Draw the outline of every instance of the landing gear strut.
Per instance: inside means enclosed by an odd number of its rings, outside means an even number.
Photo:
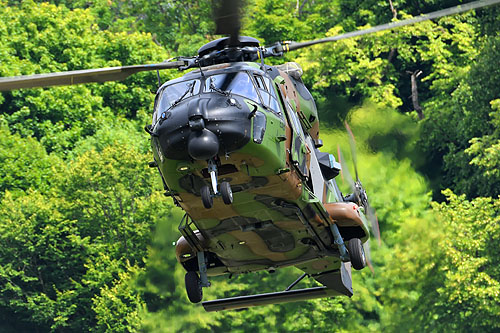
[[[342,262],[348,262],[350,259],[348,251],[342,237],[336,224],[335,223],[330,225],[330,228],[332,232],[334,238],[334,242],[338,247],[340,254],[340,258]]]
[[[201,188],[200,192],[202,199],[203,204],[205,208],[210,209],[213,205],[213,197],[218,196],[222,196],[223,202],[227,205],[233,204],[233,196],[230,184],[226,181],[220,183],[220,185],[218,184],[217,175],[217,165],[213,158],[208,161],[208,171],[210,175],[211,182],[212,194],[209,186],[205,186]]]
[[[212,159],[211,158],[208,162],[208,171],[210,175],[212,188],[215,195],[217,194],[218,183],[217,180],[217,167],[216,162]]]
[[[201,301],[203,297],[203,287],[208,287],[211,285],[207,277],[207,262],[205,254],[203,251],[197,252],[199,274],[195,271],[188,271],[185,276],[185,282],[186,290],[189,300],[193,303],[197,303]]]

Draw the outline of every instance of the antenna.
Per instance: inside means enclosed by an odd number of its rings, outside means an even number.
[[[204,79],[205,79],[205,77],[204,73],[202,69],[201,63],[197,60],[196,59],[196,63],[197,63],[200,70],[201,77]]]
[[[258,47],[257,50],[259,58],[260,56],[261,62],[261,70],[264,70],[265,66],[264,59],[264,50],[266,50],[262,47]]]
[[[158,89],[161,85],[161,79],[159,70],[157,70],[158,85]]]

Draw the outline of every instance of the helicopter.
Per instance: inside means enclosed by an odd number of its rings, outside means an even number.
[[[285,53],[318,44],[394,28],[494,4],[500,1],[478,1],[405,20],[327,38],[305,42],[282,42],[264,48],[256,38],[239,35],[241,1],[221,1],[216,16],[216,34],[228,36],[204,44],[193,57],[183,57],[163,63],[0,78],[0,91],[17,89],[121,80],[137,72],[166,69],[191,70],[182,77],[163,83],[156,92],[152,122],[144,128],[149,133],[154,160],[148,166],[158,169],[165,192],[186,213],[178,228],[181,235],[175,249],[178,262],[186,269],[185,283],[188,299],[194,303],[202,302],[204,288],[210,286],[209,277],[249,273],[264,270],[271,272],[284,267],[294,266],[305,272],[283,291],[206,301],[201,303],[207,312],[247,308],[253,306],[353,294],[351,268],[362,270],[369,263],[365,249],[370,237],[370,226],[375,237],[379,237],[377,221],[355,167],[356,179],[351,182],[352,194],[343,196],[335,179],[346,168],[341,157],[320,150],[323,146],[319,133],[319,118],[314,99],[302,80],[303,71],[294,61],[272,66],[265,63],[265,58],[280,57]],[[293,288],[307,276],[323,285],[304,289]],[[347,126],[352,143],[354,137]]]

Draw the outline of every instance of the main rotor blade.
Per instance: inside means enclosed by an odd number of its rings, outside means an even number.
[[[240,20],[240,9],[242,5],[242,0],[215,0],[215,17],[216,29],[215,34],[230,35],[230,39],[229,46],[237,46],[239,42],[239,33],[241,25]]]
[[[0,78],[0,91],[7,91],[25,88],[44,87],[62,85],[70,85],[95,82],[117,81],[122,80],[133,74],[144,71],[164,69],[178,68],[184,65],[184,61],[177,61],[173,62],[168,62],[153,64],[114,67],[94,69],[79,70],[53,73],[28,75],[9,77],[4,77]]]
[[[438,18],[445,16],[456,14],[479,8],[497,4],[500,3],[500,0],[480,0],[437,11],[400,21],[392,22],[366,29],[346,33],[321,39],[303,42],[289,42],[285,45],[284,50],[289,51],[295,50],[317,44],[331,42],[340,40],[359,36],[396,28]]]

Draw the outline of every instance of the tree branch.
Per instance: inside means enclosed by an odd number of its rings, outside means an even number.
[[[397,12],[394,7],[393,4],[392,0],[389,0],[389,3],[391,11],[393,14],[393,19],[397,19]]]
[[[393,59],[397,49],[395,48],[391,48],[387,59],[389,63],[391,63]],[[393,20],[396,19],[397,19],[397,12],[393,5],[393,4],[392,0],[389,0],[390,9],[393,15]]]
[[[299,18],[302,14],[302,12],[305,5],[307,4],[308,0],[304,0],[302,4],[299,9]]]
[[[413,72],[407,71],[407,73],[411,75],[411,96],[414,110],[416,111],[420,120],[424,119],[424,115],[422,109],[422,108],[419,104],[418,97],[418,93],[417,78],[422,74],[422,70],[417,70]]]

